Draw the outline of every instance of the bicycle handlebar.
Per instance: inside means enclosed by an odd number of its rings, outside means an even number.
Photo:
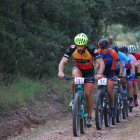
[[[64,79],[67,80],[75,79],[76,77],[64,76]],[[82,77],[80,77],[85,79],[83,80],[95,80],[95,77],[86,78]]]
[[[120,78],[128,80],[129,79],[131,78],[128,76],[122,76],[116,75],[112,78],[108,78],[106,79],[110,79],[114,81],[117,79],[115,78]],[[67,80],[75,79],[77,77],[64,76],[64,79]],[[83,80],[95,80],[95,77],[86,78],[82,77],[83,78],[85,79]],[[140,76],[140,73],[137,73],[134,75],[139,76]]]

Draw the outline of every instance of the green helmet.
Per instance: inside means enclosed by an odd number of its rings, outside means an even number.
[[[88,41],[88,37],[83,33],[81,33],[77,35],[76,36],[74,39],[75,44],[78,45],[85,45]]]

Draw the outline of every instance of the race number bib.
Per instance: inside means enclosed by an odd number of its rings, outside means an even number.
[[[98,80],[98,85],[107,85],[107,78],[103,78],[101,79]]]
[[[75,80],[75,84],[84,84],[84,78],[80,77],[76,77]]]

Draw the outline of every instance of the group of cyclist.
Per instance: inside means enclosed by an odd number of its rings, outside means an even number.
[[[68,61],[71,55],[74,59],[75,63],[73,66],[72,71],[72,76],[75,77],[80,77],[89,78],[94,76],[94,67],[93,62],[95,61],[96,63],[97,73],[95,76],[95,80],[99,80],[100,79],[104,76],[111,79],[114,75],[119,75],[119,77],[126,76],[124,75],[129,75],[130,79],[128,81],[124,80],[122,80],[122,92],[126,93],[126,84],[128,84],[129,91],[130,105],[131,106],[133,106],[132,102],[133,98],[132,92],[133,88],[133,78],[135,78],[134,81],[134,85],[135,93],[134,98],[135,102],[135,106],[138,106],[137,97],[138,88],[137,85],[137,78],[135,75],[136,72],[140,72],[140,66],[138,62],[140,58],[140,54],[136,53],[136,48],[133,44],[128,47],[124,45],[123,45],[119,47],[118,46],[114,44],[109,46],[109,42],[108,40],[104,38],[99,40],[98,44],[99,48],[98,50],[93,46],[87,45],[88,39],[88,37],[83,33],[79,33],[81,34],[76,35],[74,39],[75,44],[70,46],[65,53],[59,64],[58,73],[59,78],[64,78],[64,67],[65,65]],[[85,80],[84,84],[84,88],[86,96],[86,101],[88,113],[87,121],[87,125],[88,127],[92,126],[92,119],[93,99],[92,94],[94,87],[94,80]],[[108,79],[107,82],[107,91],[109,95],[110,101],[110,105],[112,108],[112,115],[114,115],[115,109],[113,104],[114,102],[114,95],[112,89],[113,91],[114,82]],[[72,82],[72,100],[70,104],[70,106],[73,104],[74,100],[74,89],[76,86],[73,80]]]

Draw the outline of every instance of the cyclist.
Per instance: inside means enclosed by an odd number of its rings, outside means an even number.
[[[101,49],[98,50],[98,52],[101,56],[105,64],[105,69],[103,73],[103,75],[107,77],[107,78],[111,78],[113,77],[115,70],[116,65],[115,62],[116,60],[116,62],[120,67],[120,71],[119,75],[122,76],[123,74],[123,68],[124,68],[117,54],[113,49],[109,49],[108,47],[109,45],[109,41],[107,39],[103,38],[104,39],[100,39],[98,43],[98,45]],[[115,115],[114,100],[114,95],[112,89],[113,91],[114,81],[112,81],[109,79],[108,79],[107,84],[107,91],[109,95],[110,101],[110,105],[112,108],[112,117],[116,116]]]
[[[126,76],[126,72],[125,61],[131,65],[132,71],[134,74],[130,74],[129,77],[132,78],[134,77],[135,71],[135,66],[132,60],[129,58],[123,53],[117,50],[119,50],[119,49],[117,45],[113,44],[114,45],[110,45],[109,48],[114,49],[118,55],[118,56],[120,59],[124,67],[123,77],[124,76]],[[123,93],[127,93],[126,86],[126,81],[127,83],[126,79],[124,80],[122,80],[122,91]],[[119,70],[120,68],[118,64],[116,63],[115,75],[119,75]]]
[[[138,90],[137,81],[138,83],[138,78],[136,75],[134,79],[133,78],[134,82],[134,105],[137,106],[138,106],[137,96]],[[137,61],[140,60],[140,54],[136,52],[136,47],[133,45],[129,45],[128,48],[128,53],[132,54],[137,60]],[[137,70],[137,67],[135,70],[135,73],[139,73],[140,71]]]
[[[135,66],[138,70],[139,72],[140,70],[139,64],[135,57],[131,54],[128,53],[128,47],[124,45],[122,45],[119,47],[119,51],[123,52],[126,56],[132,60],[135,65]],[[129,91],[129,98],[130,102],[129,103],[129,107],[133,108],[134,104],[133,106],[133,97],[132,93],[133,89],[133,78],[129,79],[128,78],[127,83]],[[129,63],[125,62],[126,72],[127,75],[133,74],[135,77],[135,71],[132,71],[131,65]]]
[[[93,61],[93,57],[95,58],[96,64],[97,62],[100,66],[100,67],[98,74],[95,76],[95,80],[101,79],[103,75],[102,76],[105,67],[104,63],[102,59],[95,48],[92,46],[87,45],[88,39],[88,37],[83,33],[79,33],[81,34],[76,35],[74,39],[75,45],[72,45],[68,48],[59,64],[59,72],[58,74],[59,78],[64,78],[64,72],[63,74],[65,64],[67,63],[71,55],[73,56],[75,63],[72,70],[72,76],[75,77],[82,77],[89,78],[94,76],[94,70]],[[94,81],[85,80],[85,82],[84,86],[87,102],[86,101],[88,113],[87,121],[87,125],[88,127],[92,126],[92,113],[93,101],[92,92],[94,88]],[[77,85],[76,86],[73,80],[72,83],[72,102],[74,98],[74,89]]]

